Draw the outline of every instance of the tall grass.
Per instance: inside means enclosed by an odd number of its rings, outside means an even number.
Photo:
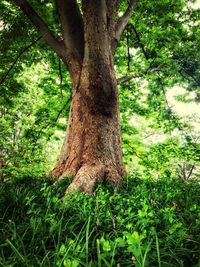
[[[200,266],[200,185],[198,181],[183,182],[177,179],[172,180],[162,179],[155,181],[142,179],[129,175],[126,180],[116,192],[112,185],[98,184],[92,197],[85,194],[73,194],[66,196],[64,203],[60,200],[69,182],[68,178],[52,186],[48,180],[28,177],[15,181],[5,183],[0,185],[0,266],[6,267],[41,266],[72,267],[83,266],[87,267],[122,266],[151,267]]]

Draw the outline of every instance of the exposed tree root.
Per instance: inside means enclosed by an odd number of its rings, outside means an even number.
[[[93,188],[96,182],[102,179],[105,175],[105,167],[102,165],[97,165],[99,166],[94,165],[92,166],[82,166],[77,173],[74,179],[68,188],[67,187],[66,193],[69,193],[75,190],[79,192],[86,192],[89,194],[91,194],[93,190]]]
[[[91,194],[93,190],[94,186],[98,181],[105,180],[110,181],[117,185],[121,183],[122,179],[122,175],[124,175],[126,171],[118,170],[117,166],[111,165],[106,165],[99,163],[98,164],[88,165],[83,165],[78,171],[74,176],[74,174],[71,170],[68,169],[64,171],[63,172],[64,166],[60,166],[60,168],[55,168],[49,173],[50,177],[50,179],[56,183],[58,181],[68,176],[69,177],[73,176],[75,177],[74,178],[69,186],[66,191],[66,193],[69,193],[73,191],[82,192],[86,192],[89,194]]]
[[[58,168],[57,165],[53,170],[49,172],[48,177],[54,182],[56,182],[61,177],[63,172],[62,168]]]
[[[103,180],[103,179],[112,181],[113,183],[118,184],[121,182],[121,177],[118,173],[114,168],[108,168],[104,165],[99,164],[97,165],[92,165],[90,166],[86,165],[81,167],[70,185],[66,190],[66,194],[70,193],[74,191],[81,192],[85,192],[89,194],[92,194],[94,186],[97,182]],[[59,178],[62,179],[62,177]]]

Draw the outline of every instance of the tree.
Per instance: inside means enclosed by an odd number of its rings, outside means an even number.
[[[150,95],[146,102],[158,112],[160,121],[170,119],[174,117],[169,107],[166,108],[165,91],[167,86],[171,86],[182,79],[182,72],[190,80],[197,81],[194,86],[198,86],[198,72],[191,68],[191,64],[187,64],[194,51],[194,46],[198,47],[198,28],[196,22],[199,16],[190,10],[184,12],[185,4],[182,0],[171,3],[171,1],[140,1],[129,24],[128,21],[131,16],[136,5],[136,1],[93,0],[83,1],[66,1],[56,0],[56,9],[51,1],[30,1],[31,5],[25,0],[8,1],[16,3],[32,22],[52,49],[64,63],[69,71],[72,83],[72,101],[68,128],[58,162],[50,174],[55,180],[59,177],[70,175],[76,176],[68,191],[74,188],[90,192],[96,180],[103,178],[119,183],[124,172],[122,157],[118,95],[113,62],[117,46],[124,30],[128,26],[121,42],[127,41],[128,63],[128,71],[132,62],[130,46],[140,51],[137,61],[134,57],[135,66],[141,73],[120,79],[120,82],[126,82],[135,77],[145,76],[151,74],[149,81]],[[51,11],[58,14],[60,23],[56,23],[56,17],[49,19],[46,10],[50,3]],[[197,70],[199,60],[195,60],[195,65]],[[138,109],[136,101],[134,99],[135,110]],[[145,108],[139,110],[146,114]],[[190,31],[193,20],[195,25]],[[152,75],[159,71],[159,75]],[[48,23],[43,21],[43,16]],[[184,50],[185,47],[190,49]]]
[[[75,189],[91,193],[94,184],[97,180],[102,178],[113,181],[115,183],[120,183],[122,176],[125,172],[122,159],[121,139],[117,82],[115,77],[113,60],[117,45],[121,35],[126,26],[136,4],[134,0],[130,1],[128,8],[116,24],[117,11],[119,3],[115,0],[82,1],[82,9],[80,12],[80,5],[74,0],[56,0],[56,8],[62,30],[62,38],[56,37],[45,22],[36,12],[27,0],[16,0],[15,2],[28,17],[42,35],[46,41],[62,60],[66,66],[70,74],[72,85],[72,101],[68,126],[65,138],[57,164],[49,175],[55,179],[63,176],[72,175],[75,177],[68,191]]]

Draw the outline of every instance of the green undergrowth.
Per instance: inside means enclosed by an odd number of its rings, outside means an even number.
[[[136,266],[159,267],[164,266],[168,267],[175,266],[195,267],[200,266],[200,181],[183,182],[177,179],[172,180],[162,179],[155,181],[139,178],[129,175],[118,189],[114,189],[112,185],[98,184],[92,196],[83,193],[66,196],[64,203],[60,200],[69,182],[68,178],[52,186],[48,180],[26,177],[16,181],[9,181],[0,185],[0,266],[6,267],[43,266],[63,267],[92,266],[96,267],[113,266],[121,267]]]

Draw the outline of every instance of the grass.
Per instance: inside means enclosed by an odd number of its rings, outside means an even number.
[[[72,267],[83,266],[88,267],[121,266],[154,267],[189,266],[200,267],[200,182],[196,181],[183,182],[177,179],[172,180],[162,179],[155,181],[142,179],[129,175],[121,186],[116,190],[110,185],[98,184],[92,197],[84,193],[69,195],[65,198],[65,203],[61,203],[60,199],[69,183],[68,178],[52,186],[48,180],[28,177],[14,181],[8,181],[0,185],[0,266],[6,267],[41,266]]]

